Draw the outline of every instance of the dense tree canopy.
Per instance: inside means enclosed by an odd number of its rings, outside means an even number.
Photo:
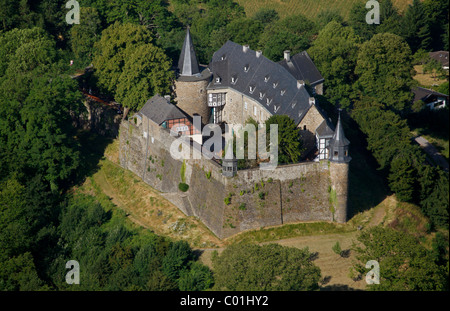
[[[115,23],[102,32],[101,40],[95,44],[96,51],[93,62],[96,72],[95,74],[98,79],[99,85],[116,97],[116,100],[125,106],[133,110],[137,110],[144,105],[149,98],[157,93],[164,95],[169,93],[169,89],[173,78],[173,73],[171,70],[171,62],[162,49],[154,45],[152,33],[148,31],[145,27],[131,24],[123,24]]]
[[[234,244],[225,249],[220,255],[213,260],[216,284],[214,288],[218,290],[232,290],[236,291],[243,290],[247,291],[260,290],[288,290],[292,291],[307,290],[317,290],[319,281],[321,274],[320,269],[314,265],[310,259],[311,255],[307,249],[300,249],[285,247],[278,244],[271,244],[262,246],[249,244]]]
[[[361,246],[354,245],[352,249],[356,252],[358,261],[354,266],[355,270],[364,275],[368,272],[364,265],[370,260],[375,260],[379,263],[380,271],[380,284],[367,285],[370,290],[392,291],[419,290],[448,290],[448,281],[445,276],[445,266],[439,266],[432,258],[432,252],[428,250],[418,242],[414,236],[388,228],[376,227],[363,231],[357,239]]]
[[[318,37],[313,42],[311,47],[308,52],[325,79],[325,94],[329,100],[335,103],[339,102],[342,108],[348,108],[351,102],[350,99],[352,91],[352,85],[355,79],[354,73],[358,51],[359,43],[360,39],[355,34],[353,28],[341,24],[333,20],[323,28],[319,33]]]
[[[375,35],[361,46],[357,58],[357,64],[355,68],[355,72],[358,76],[354,86],[356,91],[364,96],[370,96],[378,102],[383,104],[388,108],[401,113],[411,105],[412,97],[411,89],[412,83],[412,79],[411,50],[401,37],[388,33]]]

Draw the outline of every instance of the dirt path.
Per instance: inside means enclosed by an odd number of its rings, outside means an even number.
[[[418,136],[414,138],[415,140],[420,146],[431,158],[434,163],[442,168],[446,171],[448,172],[449,170],[449,164],[443,155],[426,139],[422,136]]]

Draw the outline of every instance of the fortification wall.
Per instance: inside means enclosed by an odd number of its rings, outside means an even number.
[[[199,157],[199,153],[195,148],[189,160],[177,160],[172,157],[169,150],[176,138],[171,136],[168,131],[160,128],[151,122],[146,123],[148,136],[144,138],[144,124],[134,125],[133,122],[123,121],[120,127],[120,164],[133,172],[154,188],[162,192],[164,196],[187,215],[199,217],[211,231],[222,239],[246,230],[295,222],[320,220],[333,221],[338,208],[346,208],[345,204],[335,205],[331,199],[332,189],[337,189],[339,200],[347,188],[338,185],[346,180],[332,183],[332,178],[339,178],[345,175],[345,166],[333,171],[327,162],[308,162],[291,165],[280,166],[273,170],[264,170],[256,169],[239,171],[234,178],[226,178],[221,173],[221,167],[216,162],[204,159],[194,159],[194,154]],[[182,192],[177,188],[183,178],[189,186],[188,192]]]

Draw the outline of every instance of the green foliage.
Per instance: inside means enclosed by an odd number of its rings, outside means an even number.
[[[283,52],[286,50],[290,50],[293,55],[305,50],[309,48],[313,37],[316,31],[314,23],[304,16],[302,15],[294,15],[279,20],[267,26],[261,36],[259,46],[262,50],[265,56],[274,61],[280,61],[284,56]]]
[[[206,290],[212,287],[214,283],[213,275],[210,269],[206,266],[197,262],[191,262],[190,269],[183,270],[180,275],[178,282],[180,291],[201,291]]]
[[[192,258],[192,253],[191,249],[189,245],[186,241],[175,241],[170,247],[166,255],[162,261],[162,270],[166,276],[173,280],[179,279],[180,274],[183,270],[187,268],[187,264]]]
[[[270,138],[270,125],[274,124],[278,125],[278,162],[282,164],[291,163],[297,163],[302,155],[303,150],[302,143],[300,139],[299,132],[295,123],[291,118],[286,115],[274,115],[265,121],[267,134],[266,135],[268,142]]]
[[[184,192],[188,191],[189,187],[189,185],[185,183],[179,183],[178,187],[180,191]]]
[[[261,191],[261,192],[258,193],[258,195],[259,199],[264,200],[266,195],[266,193]]]
[[[246,210],[246,204],[245,203],[241,203],[238,208],[238,209],[243,211]]]
[[[359,98],[366,96],[371,97],[374,102],[381,103],[386,107],[395,111],[402,112],[411,106],[412,98],[411,88],[412,84],[412,79],[411,50],[401,37],[388,33],[374,35],[372,39],[362,44],[358,54],[355,73],[359,76],[354,86],[355,91],[359,93]]]
[[[333,245],[332,249],[334,253],[340,256],[341,256],[342,252],[342,250],[339,242],[337,242]]]
[[[374,260],[378,261],[380,268],[380,284],[368,285],[369,290],[387,290],[391,291],[406,290],[416,291],[419,290],[445,290],[446,282],[447,277],[445,273],[445,267],[436,264],[433,259],[432,253],[419,243],[416,238],[411,235],[388,228],[374,227],[363,231],[357,239],[361,246],[353,246],[358,262],[352,267],[358,272],[364,275],[368,272],[365,266],[366,262],[370,260]]]
[[[425,11],[423,3],[419,0],[413,0],[413,2],[406,11],[402,20],[402,34],[405,39],[408,43],[413,53],[419,49],[427,50],[430,46],[431,40],[429,25],[429,21]]]
[[[356,66],[356,62],[360,38],[355,35],[354,31],[351,27],[343,25],[335,21],[332,21],[319,32],[317,39],[313,41],[312,45],[308,52],[325,79],[324,87],[325,87],[324,93],[332,103],[339,103],[341,108],[349,108],[350,104],[350,97],[352,93],[352,85],[356,78],[354,72]]]
[[[70,30],[71,40],[71,46],[72,50],[75,55],[76,59],[75,63],[80,62],[84,65],[89,65],[93,55],[94,51],[94,44],[100,39],[101,31],[101,21],[97,9],[89,7],[80,7],[80,18],[83,22],[73,25]]]
[[[185,160],[183,160],[180,171],[180,174],[182,183],[185,183],[186,179],[185,175],[186,171],[186,165]]]
[[[153,44],[154,39],[152,34],[146,27],[129,24],[123,24],[115,23],[103,31],[100,41],[96,42],[95,46],[96,52],[94,56],[93,63],[96,70],[95,75],[100,86],[110,93],[114,95],[117,101],[133,110],[137,110],[144,105],[149,98],[157,93],[162,94],[168,94],[173,76],[170,59],[165,55],[164,51]]]
[[[206,178],[209,180],[210,180],[211,176],[211,171],[209,171],[205,173]]]
[[[282,246],[278,244],[270,244],[261,246],[253,244],[233,244],[225,249],[221,254],[214,259],[213,263],[215,275],[215,284],[214,289],[235,291],[246,290],[260,290],[264,291],[277,290],[314,290],[318,289],[318,282],[320,278],[320,269],[313,264],[310,260],[310,252],[306,249],[299,249]]]

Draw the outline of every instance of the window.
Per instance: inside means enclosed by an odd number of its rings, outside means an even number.
[[[334,151],[334,156],[338,156],[338,151]]]
[[[257,116],[257,108],[258,107],[254,106],[254,115]]]
[[[246,102],[244,102],[244,108],[246,111],[248,107],[248,103]]]
[[[244,66],[244,71],[247,72],[248,72],[249,68],[249,65],[248,64]]]
[[[345,156],[348,156],[348,151],[346,149],[345,154]]]
[[[232,76],[231,79],[231,83],[234,84],[236,83],[237,79],[237,77],[236,76]]]
[[[306,131],[307,130],[307,126],[305,125],[304,124],[303,130]]]
[[[216,77],[215,81],[216,83],[220,83],[221,82],[221,78],[220,77]]]
[[[274,90],[278,85],[278,82],[274,82],[273,85]]]
[[[265,95],[263,92],[259,92],[259,95],[260,99],[263,99]]]
[[[255,86],[249,86],[249,91],[252,95],[255,89]]]
[[[260,119],[263,120],[264,118],[263,112],[261,109],[260,114]]]
[[[264,82],[268,82],[270,78],[270,77],[269,75],[265,76],[264,81]]]
[[[282,97],[286,92],[286,89],[282,89],[284,90],[280,90],[282,91],[280,93]]]

